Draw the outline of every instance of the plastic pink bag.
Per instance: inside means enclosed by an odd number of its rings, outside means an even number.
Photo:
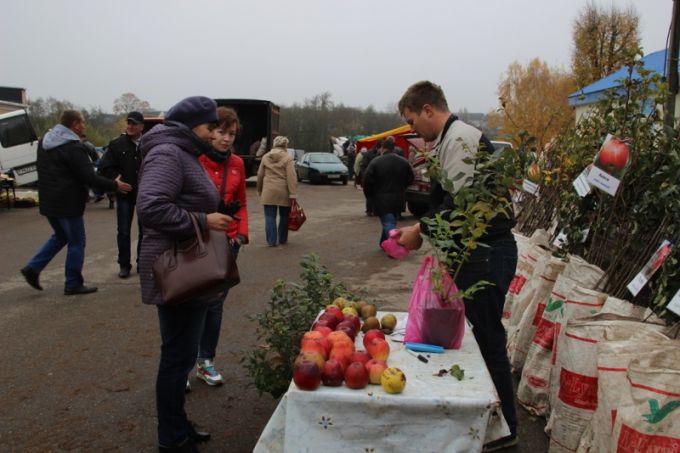
[[[465,311],[463,299],[451,299],[458,291],[457,287],[448,272],[442,268],[442,295],[435,291],[432,279],[432,273],[435,268],[435,261],[433,257],[427,255],[424,259],[414,284],[408,308],[408,319],[405,332],[404,342],[411,342],[438,345],[448,349],[458,349],[461,345],[465,330]]]
[[[389,231],[389,238],[383,241],[381,244],[382,249],[391,257],[400,260],[404,258],[409,255],[409,250],[397,242],[402,232],[398,229],[393,229]]]

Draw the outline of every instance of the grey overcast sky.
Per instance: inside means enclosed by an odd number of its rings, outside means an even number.
[[[587,0],[285,0],[195,0],[3,0],[0,9],[0,85],[26,88],[29,98],[54,96],[87,108],[98,106],[110,112],[115,98],[128,91],[163,111],[185,96],[200,94],[213,97],[258,98],[289,105],[325,91],[331,92],[333,101],[359,107],[371,105],[382,111],[394,105],[409,84],[426,78],[443,86],[452,109],[485,112],[497,108],[497,85],[508,65],[515,60],[524,63],[537,56],[553,66],[568,67],[572,48],[571,31],[574,19]],[[641,17],[640,28],[643,48],[648,53],[665,47],[672,9],[672,0],[595,0],[599,5],[633,6]]]

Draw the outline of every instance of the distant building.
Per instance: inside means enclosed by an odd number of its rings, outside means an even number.
[[[593,110],[596,104],[606,98],[608,92],[612,90],[622,91],[623,87],[621,81],[628,77],[628,67],[624,67],[609,75],[571,94],[568,99],[569,105],[575,108],[575,114],[577,124],[583,115]],[[663,75],[667,62],[667,49],[651,53],[642,58],[645,69],[654,71]],[[676,96],[675,117],[680,119],[680,95]],[[640,77],[635,70],[632,77],[639,80]],[[649,109],[653,108],[650,104]]]
[[[6,113],[17,110],[22,109],[27,107],[27,97],[25,88],[5,87],[0,86],[0,114]]]

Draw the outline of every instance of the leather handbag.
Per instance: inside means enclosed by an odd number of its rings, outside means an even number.
[[[182,241],[176,241],[171,248],[163,252],[155,261],[153,265],[153,271],[156,283],[161,293],[161,297],[165,305],[178,305],[191,300],[216,296],[239,283],[240,279],[235,259],[227,235],[223,232],[210,229],[202,233],[196,214],[190,213],[196,237]]]
[[[299,230],[306,220],[306,216],[301,206],[297,203],[296,199],[292,199],[291,203],[291,207],[288,218],[288,230],[295,231]]]

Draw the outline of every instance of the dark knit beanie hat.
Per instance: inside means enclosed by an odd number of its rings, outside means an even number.
[[[185,125],[189,128],[193,128],[204,123],[218,123],[217,106],[215,101],[209,98],[202,96],[192,96],[182,100],[169,109],[165,115],[165,120],[181,123]]]

